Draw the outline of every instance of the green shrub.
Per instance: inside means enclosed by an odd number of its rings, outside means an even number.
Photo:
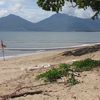
[[[65,76],[67,80],[67,83],[71,85],[75,85],[79,83],[79,81],[75,79],[75,77],[74,72],[83,71],[88,71],[98,66],[100,66],[100,61],[89,59],[84,59],[86,60],[76,61],[71,64],[72,65],[64,64],[60,64],[58,68],[54,68],[48,71],[38,75],[37,78],[38,79],[43,79],[47,81],[52,82],[57,81],[57,79],[62,79],[60,78]]]
[[[75,75],[72,73],[71,75],[70,73],[70,78],[68,78],[67,83],[72,86],[78,84],[79,82],[79,81],[75,79]]]
[[[47,80],[45,81],[53,82],[60,78],[62,77],[60,76],[62,76],[60,72],[57,68],[54,68],[50,70],[37,76],[38,79],[43,78]]]
[[[100,62],[95,60],[90,59],[86,59],[84,60],[72,62],[74,63],[72,64],[74,67],[75,71],[88,71],[92,69],[100,64]]]
[[[59,70],[63,77],[64,76],[68,76],[69,74],[70,69],[70,65],[66,64],[62,63],[64,64],[60,64],[59,66]]]

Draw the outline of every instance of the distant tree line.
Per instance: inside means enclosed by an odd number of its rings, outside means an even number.
[[[95,13],[92,17],[93,19],[98,18],[98,17],[100,14],[100,0],[38,0],[37,2],[38,6],[42,8],[43,10],[50,11],[54,11],[58,13],[60,12],[58,11],[62,11],[62,7],[65,5],[66,1],[71,2],[72,6],[72,7],[77,7],[76,6],[79,8],[87,9],[87,7],[91,7],[92,9]],[[75,5],[73,6],[73,3],[75,3]]]

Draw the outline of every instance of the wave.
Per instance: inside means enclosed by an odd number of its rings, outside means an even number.
[[[42,52],[46,51],[53,50],[65,49],[79,47],[88,46],[97,45],[95,44],[100,44],[100,43],[85,43],[87,44],[83,44],[71,46],[62,47],[58,47],[44,48],[5,48],[5,50],[16,51],[37,51],[40,52],[38,51]]]
[[[28,53],[23,53],[12,55],[11,55],[6,56],[5,54],[5,59],[9,59],[19,57],[28,56],[33,54],[37,54],[48,51],[53,50],[59,50],[63,49],[61,50],[66,49],[76,48],[80,47],[91,46],[100,44],[100,43],[94,43],[90,44],[85,44],[72,46],[66,47],[62,47],[48,48],[6,48],[6,50],[15,51],[34,51],[36,52]],[[2,58],[4,57],[0,57],[0,60],[4,59]]]

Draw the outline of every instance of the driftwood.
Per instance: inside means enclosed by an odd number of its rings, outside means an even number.
[[[70,55],[76,56],[80,56],[85,54],[92,53],[98,51],[100,51],[100,44],[98,44],[91,46],[87,46],[79,48],[73,49],[75,50],[67,51],[66,51],[62,53],[62,56],[72,56]]]
[[[32,95],[39,94],[43,93],[43,90],[36,90],[32,91],[33,90],[29,91],[24,92],[26,91],[20,92],[21,91],[24,89],[30,89],[42,86],[46,85],[48,84],[39,84],[41,85],[32,86],[22,87],[16,90],[12,93],[7,95],[0,96],[0,100],[8,100],[10,98],[15,98],[28,95]]]
[[[14,93],[7,95],[2,96],[1,95],[0,100],[8,100],[10,98],[15,98],[23,96],[28,95],[40,94],[44,92],[41,90],[36,90],[38,91],[29,92],[25,92],[17,94],[12,94]]]

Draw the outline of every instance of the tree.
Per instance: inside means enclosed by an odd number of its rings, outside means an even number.
[[[88,9],[87,8],[87,7],[91,7],[92,9],[95,13],[93,17],[92,18],[94,19],[98,17],[100,13],[100,0],[38,0],[37,2],[38,6],[47,11],[54,11],[58,13],[60,11],[61,11],[63,6],[65,5],[66,1],[71,2],[73,5],[73,1],[75,4],[76,5],[72,7],[74,7],[78,6],[78,8]]]

